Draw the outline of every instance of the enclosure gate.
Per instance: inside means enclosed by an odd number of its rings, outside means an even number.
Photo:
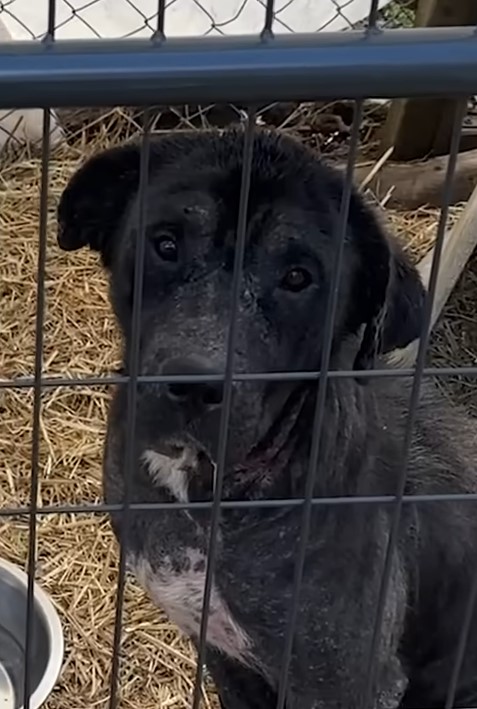
[[[255,501],[246,504],[261,507],[302,505],[301,535],[296,558],[293,599],[290,609],[277,709],[283,709],[306,543],[313,505],[392,505],[394,511],[369,657],[363,708],[369,706],[376,650],[402,507],[412,501],[422,504],[437,500],[437,496],[408,497],[404,494],[408,454],[422,377],[459,374],[477,376],[477,367],[445,368],[424,366],[434,299],[466,97],[477,92],[477,36],[475,27],[396,30],[380,30],[376,25],[378,1],[372,0],[366,29],[337,33],[278,36],[273,34],[274,1],[263,3],[263,30],[259,36],[222,38],[166,39],[167,13],[165,0],[158,0],[157,30],[151,39],[71,41],[55,41],[55,0],[49,0],[48,27],[43,41],[25,41],[0,45],[0,107],[40,107],[44,109],[42,161],[43,168],[39,244],[35,368],[32,378],[0,379],[0,388],[30,388],[34,390],[30,505],[26,507],[0,509],[3,518],[29,514],[28,605],[25,678],[25,709],[29,708],[31,619],[35,573],[36,517],[61,512],[109,512],[122,509],[126,522],[131,505],[126,499],[124,506],[93,505],[37,506],[39,431],[42,390],[50,387],[113,383],[128,387],[128,438],[125,465],[126,481],[131,476],[137,382],[195,382],[210,380],[202,376],[144,377],[138,373],[138,344],[132,356],[130,376],[48,379],[42,375],[45,262],[48,212],[48,182],[50,107],[122,105],[147,106],[154,103],[169,104],[236,102],[249,106],[248,112],[232,294],[233,304],[228,339],[228,356],[224,376],[213,377],[224,382],[216,485],[213,503],[189,503],[199,508],[211,508],[211,529],[193,708],[199,707],[208,615],[220,509],[240,504],[220,501],[221,496],[233,381],[240,380],[316,380],[318,391],[305,499]],[[246,215],[257,104],[275,101],[312,101],[341,97],[357,101],[334,256],[334,268],[325,325],[325,348],[320,372],[271,373],[235,375],[233,358],[237,308],[245,240]],[[440,219],[428,287],[425,333],[420,340],[415,367],[395,370],[385,369],[370,372],[330,371],[331,335],[337,303],[337,289],[350,197],[362,104],[365,98],[422,97],[458,98]],[[403,448],[400,483],[396,496],[336,498],[313,498],[313,475],[319,455],[327,378],[359,376],[374,377],[414,377]],[[109,707],[116,707],[125,570],[125,560],[121,553]],[[137,334],[141,304],[144,228],[140,229],[136,262],[132,331]],[[477,588],[474,583],[457,653],[447,704],[451,708]],[[147,169],[148,124],[145,120],[140,187],[144,191]],[[170,504],[133,505],[135,509],[166,509]],[[466,495],[467,499],[477,501],[477,495]],[[445,499],[460,498],[449,494]]]

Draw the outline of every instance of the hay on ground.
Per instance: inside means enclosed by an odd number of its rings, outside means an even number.
[[[66,638],[65,662],[59,683],[47,703],[48,709],[79,709],[108,706],[116,594],[117,550],[107,519],[101,515],[54,515],[38,517],[38,554],[37,579],[51,594],[61,615]],[[86,153],[108,144],[103,134],[94,146],[80,145],[55,152],[50,159],[49,229],[45,287],[44,374],[80,376],[109,373],[119,365],[119,337],[108,305],[106,282],[96,256],[86,250],[68,256],[56,246],[55,207],[62,188]],[[2,258],[0,264],[1,311],[0,377],[32,376],[34,364],[34,342],[37,276],[40,158],[25,154],[4,165],[0,175],[0,234]],[[42,397],[39,505],[95,503],[100,501],[101,461],[108,395],[106,387],[47,388]],[[158,611],[134,583],[128,583],[125,596],[123,658],[121,669],[121,707],[152,709],[159,707],[177,709],[190,706],[195,670],[195,655],[189,641]],[[32,392],[26,389],[0,390],[0,507],[15,507],[29,503],[31,454]],[[28,545],[28,519],[1,519],[0,555],[25,568]],[[218,706],[210,688],[203,705],[212,708]]]
[[[47,704],[48,709],[106,708],[108,701],[116,595],[117,551],[107,519],[97,514],[55,515],[39,517],[37,579],[50,592],[61,614],[66,638],[65,664],[58,684]],[[120,122],[116,112],[109,122],[96,123],[94,142],[87,142],[87,131],[80,131],[70,145],[51,155],[49,174],[48,246],[45,287],[44,374],[80,376],[108,373],[119,365],[119,338],[108,303],[106,281],[97,256],[87,251],[64,254],[56,245],[55,205],[65,184],[84,157],[135,131],[127,116]],[[4,162],[0,174],[0,234],[1,246],[0,277],[1,315],[0,338],[0,377],[31,376],[34,365],[35,304],[41,162],[39,156],[24,152]],[[93,503],[101,499],[101,461],[108,396],[105,386],[48,389],[44,391],[41,425],[39,505]],[[154,607],[132,581],[126,586],[123,655],[121,674],[121,707],[133,709],[182,708],[190,705],[196,658],[189,641]],[[26,505],[30,491],[32,394],[31,390],[0,390],[0,507]],[[438,332],[434,347],[444,363],[475,362],[477,351],[477,328],[472,328],[477,286],[475,272],[468,271],[447,309],[447,319]],[[387,211],[386,216],[416,259],[433,246],[438,212],[424,209],[412,214]],[[27,558],[28,538],[27,519],[1,520],[0,555],[24,567]],[[204,696],[205,707],[218,707],[212,688]]]

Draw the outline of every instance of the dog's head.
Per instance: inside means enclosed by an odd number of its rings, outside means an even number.
[[[148,185],[145,197],[145,259],[140,331],[140,374],[224,373],[231,306],[231,291],[245,134],[239,129],[222,133],[179,134],[151,141]],[[297,142],[273,132],[258,131],[255,139],[235,351],[234,370],[241,372],[319,370],[323,341],[323,333],[342,190],[342,179]],[[353,192],[349,212],[333,341],[333,361],[358,368],[371,367],[376,355],[404,346],[421,334],[424,291],[417,272],[394,242],[390,241],[360,197]],[[130,144],[99,153],[77,171],[63,193],[58,210],[60,247],[71,251],[86,246],[99,252],[110,277],[111,301],[125,340],[124,366],[127,372],[131,349],[131,322],[139,203],[140,145]],[[176,440],[192,437],[213,453],[216,446],[223,386],[217,383],[143,386],[140,390],[138,423],[144,438]],[[276,395],[280,385],[255,382],[235,384],[229,441],[229,460],[237,463],[275,423],[285,400]],[[343,351],[352,352],[352,360],[343,362]]]

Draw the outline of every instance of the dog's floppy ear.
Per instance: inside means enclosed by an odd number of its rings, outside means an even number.
[[[426,294],[421,278],[416,268],[410,261],[395,240],[391,245],[391,261],[392,269],[387,298],[387,310],[382,341],[382,352],[387,353],[396,348],[403,348],[420,336],[423,329]]]
[[[72,251],[87,246],[101,254],[103,265],[109,267],[112,251],[112,239],[128,202],[138,184],[140,164],[140,148],[138,144],[131,143],[104,151],[87,160],[74,174],[68,183],[61,196],[57,211],[58,225],[58,244],[63,250]]]
[[[100,253],[104,267],[110,267],[114,248],[114,236],[130,200],[135,194],[139,186],[139,177],[141,161],[141,145],[142,141],[139,139],[104,151],[90,158],[75,172],[63,192],[58,207],[58,244],[64,250],[76,250],[86,246]],[[149,143],[149,177],[167,165],[176,165],[196,148],[210,140],[203,132],[190,130],[157,137],[151,137]]]
[[[350,209],[350,222],[358,248],[361,264],[358,270],[354,292],[355,302],[358,308],[360,324],[365,326],[360,348],[355,360],[355,370],[372,369],[377,354],[384,354],[396,348],[403,348],[421,335],[423,325],[426,294],[419,273],[396,241],[389,239],[371,211],[355,196]]]

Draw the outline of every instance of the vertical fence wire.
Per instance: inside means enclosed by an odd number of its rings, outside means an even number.
[[[274,10],[274,0],[267,0],[266,10],[265,15],[265,20],[264,27],[262,32],[262,36],[271,36],[273,32]]]
[[[220,505],[222,494],[227,449],[228,433],[233,391],[233,372],[239,308],[243,263],[246,243],[248,203],[251,179],[256,120],[256,109],[249,107],[244,135],[243,158],[235,248],[231,295],[231,305],[228,335],[222,408],[219,429],[219,438],[217,458],[217,474],[212,507],[206,573],[199,639],[198,657],[192,705],[193,709],[199,709],[207,635],[207,627],[210,610],[210,602],[217,551],[218,528],[220,517]]]
[[[54,41],[55,34],[56,14],[56,0],[48,0],[47,28],[47,33],[45,39],[48,41]]]
[[[375,29],[377,22],[379,10],[379,0],[371,0],[370,10],[368,16],[368,29]]]
[[[149,172],[150,132],[150,110],[145,109],[144,124],[140,150],[140,162],[138,192],[137,238],[135,248],[134,284],[131,323],[131,346],[128,371],[126,433],[124,461],[124,494],[121,515],[120,551],[116,599],[109,707],[115,709],[118,704],[118,694],[123,611],[126,576],[126,556],[127,540],[130,524],[130,502],[136,453],[137,379],[139,374],[140,352],[140,320],[143,290],[145,251],[145,217],[146,195]]]
[[[431,319],[437,284],[451,196],[463,122],[468,101],[463,100],[457,105],[453,126],[450,151],[444,184],[441,208],[425,306],[424,322],[420,339],[410,399],[409,408],[403,439],[402,456],[399,467],[400,471],[390,532],[384,562],[369,655],[367,664],[362,705],[362,709],[372,705],[376,667],[376,656],[385,609],[387,592],[392,574],[394,554],[398,539],[403,500],[407,478],[407,466],[419,401],[420,391],[430,334]]]
[[[165,39],[165,20],[166,0],[158,0],[158,5],[157,30],[156,34],[162,39]]]
[[[39,229],[35,329],[35,350],[31,453],[31,472],[28,529],[27,588],[23,688],[23,709],[30,709],[32,653],[33,635],[35,631],[34,617],[37,532],[37,519],[40,465],[40,434],[42,399],[43,331],[45,315],[45,291],[48,219],[49,166],[50,148],[51,113],[49,108],[43,110]],[[56,0],[49,0],[48,9],[47,32],[45,38],[46,42],[54,42]]]
[[[313,434],[306,482],[299,542],[295,565],[292,595],[285,639],[285,644],[280,675],[280,682],[278,692],[277,709],[285,709],[289,669],[291,660],[296,622],[298,612],[300,592],[311,520],[312,503],[316,471],[320,452],[332,342],[333,329],[338,300],[339,285],[350,202],[353,184],[353,175],[359,141],[359,132],[362,116],[363,100],[356,102],[346,170],[346,178],[341,200],[340,211],[334,241],[333,266],[324,327],[323,348],[320,365],[320,372],[313,424]]]
[[[24,687],[24,709],[29,709],[30,704],[31,670],[31,650],[33,630],[33,612],[36,557],[37,516],[40,468],[39,458],[40,450],[40,435],[42,396],[43,338],[43,330],[45,310],[45,299],[44,288],[46,268],[48,202],[48,164],[50,148],[50,142],[49,138],[51,121],[49,109],[45,109],[43,114],[42,145],[42,165],[40,207],[39,242],[37,276],[35,339],[35,352],[32,429],[31,462],[31,473],[29,515],[28,562],[28,575],[26,620]]]

